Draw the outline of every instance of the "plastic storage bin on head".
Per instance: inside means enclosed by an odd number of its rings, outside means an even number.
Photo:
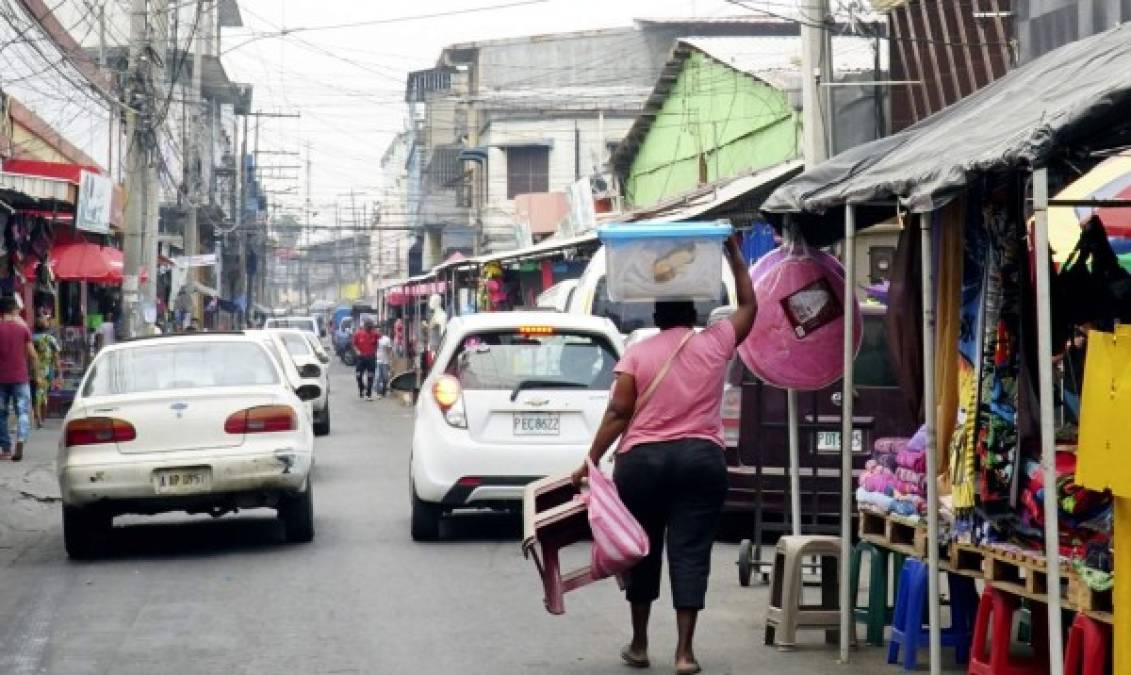
[[[759,260],[749,271],[758,303],[758,313],[751,333],[738,349],[739,356],[749,369],[762,380],[776,387],[800,390],[819,390],[832,384],[843,376],[844,304],[844,269],[833,256],[807,245],[796,230],[790,228],[782,245]],[[860,307],[853,302],[855,351],[859,350],[862,337]]]

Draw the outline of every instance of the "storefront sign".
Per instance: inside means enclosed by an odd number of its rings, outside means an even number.
[[[214,266],[217,262],[217,255],[213,253],[211,254],[204,254],[189,256],[183,256],[173,259],[176,266],[189,268]]]
[[[75,219],[75,227],[79,230],[103,234],[109,234],[112,196],[112,183],[109,178],[89,171],[83,170],[80,175],[79,193]]]

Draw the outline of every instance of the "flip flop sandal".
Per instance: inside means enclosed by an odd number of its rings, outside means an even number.
[[[683,667],[676,667],[676,675],[695,675],[701,672],[702,670],[698,663],[696,662]]]
[[[650,661],[646,656],[642,658],[633,654],[630,645],[627,645],[621,649],[620,655],[625,664],[634,668],[646,668],[650,667]]]

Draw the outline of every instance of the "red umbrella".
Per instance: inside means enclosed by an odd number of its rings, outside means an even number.
[[[57,280],[66,281],[85,281],[104,284],[118,285],[122,283],[124,265],[122,252],[115,248],[87,242],[73,242],[55,245],[49,255],[48,264]],[[25,264],[24,275],[28,278],[33,277],[37,261],[33,259]],[[141,280],[147,279],[146,271],[141,270]]]

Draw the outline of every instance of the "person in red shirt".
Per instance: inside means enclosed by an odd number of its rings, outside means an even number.
[[[355,372],[359,391],[359,397],[372,401],[373,382],[376,370],[376,351],[381,335],[376,329],[372,319],[365,318],[362,329],[355,332],[352,339],[353,346],[358,355]]]
[[[16,300],[11,296],[2,296],[0,300],[0,459],[22,460],[24,445],[30,433],[30,419],[29,415],[31,400],[29,381],[30,369],[36,367],[38,359],[27,324],[19,315]],[[9,404],[15,407],[17,419],[17,433],[14,453],[10,452],[11,442],[8,426]]]

